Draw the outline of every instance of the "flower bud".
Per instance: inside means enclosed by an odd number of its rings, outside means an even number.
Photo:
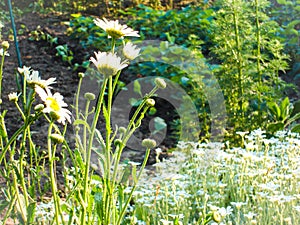
[[[14,93],[11,93],[8,95],[9,101],[17,102],[18,100],[18,96],[16,92],[12,92]]]
[[[222,218],[219,212],[215,211],[216,212],[213,212],[212,218],[216,223],[220,223],[222,220]]]
[[[122,127],[119,127],[118,131],[119,129],[119,133],[124,134],[125,134],[126,130],[126,128],[121,126]]]
[[[35,106],[34,109],[35,111],[39,112],[43,110],[44,109],[44,105],[43,104],[39,104]]]
[[[121,139],[115,139],[114,141],[114,145],[117,146],[118,145],[122,145],[123,143]]]
[[[155,147],[156,145],[156,141],[152,139],[147,139],[149,138],[145,139],[142,141],[142,146],[148,148],[146,149],[151,149]]]
[[[97,165],[98,164],[93,164],[95,163],[91,164],[91,168],[96,171],[97,170],[99,169]]]
[[[60,119],[60,115],[54,111],[51,111],[49,114],[52,120],[56,121]]]
[[[78,75],[79,78],[82,78],[86,75],[82,72],[79,72]]]
[[[146,100],[146,105],[152,107],[155,105],[155,100],[150,98]]]
[[[55,144],[59,144],[63,143],[64,139],[64,137],[62,135],[58,134],[52,134],[51,133],[50,138]]]
[[[2,44],[3,49],[6,50],[9,48],[9,42],[7,41],[3,41]]]
[[[155,78],[155,83],[157,87],[161,89],[165,89],[167,85],[165,81],[163,80],[165,79],[159,78]]]
[[[95,99],[95,95],[92,93],[88,92],[84,94],[84,98],[88,100],[89,101],[91,101]]]

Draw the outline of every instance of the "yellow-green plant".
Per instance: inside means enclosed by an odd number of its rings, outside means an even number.
[[[266,12],[269,6],[269,2],[265,0],[257,0],[252,2],[241,0],[222,0],[218,2],[221,9],[216,12],[216,19],[213,23],[212,28],[212,37],[214,45],[211,50],[221,62],[221,67],[216,73],[227,100],[227,108],[230,115],[230,125],[234,130],[245,129],[251,129],[266,125],[265,121],[267,121],[266,102],[272,99],[279,99],[285,86],[284,82],[280,79],[279,74],[280,71],[284,72],[288,65],[287,62],[288,56],[283,53],[283,45],[280,40],[276,35],[279,30],[279,25],[268,17]]]

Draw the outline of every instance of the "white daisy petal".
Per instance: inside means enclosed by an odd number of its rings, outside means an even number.
[[[139,56],[140,50],[139,48],[138,48],[130,42],[127,42],[123,48],[123,53],[126,58],[130,60],[134,60],[135,58]]]
[[[121,25],[118,20],[113,21],[109,21],[105,18],[101,19],[97,18],[98,19],[94,19],[94,23],[99,27],[103,29],[108,35],[110,37],[117,39],[122,38],[125,36],[127,36],[140,37],[138,33],[138,31],[135,31],[131,28],[126,25]]]
[[[96,53],[95,51],[95,58],[91,57],[90,60],[96,67],[100,73],[104,75],[106,77],[113,76],[117,74],[117,72],[128,66],[127,62],[125,61],[121,62],[121,58],[119,57],[114,53],[114,54],[110,52],[108,53],[104,52],[100,52]]]
[[[52,95],[51,90],[47,88],[46,90],[37,85],[35,85],[35,90],[45,104],[46,106],[43,110],[44,113],[49,113],[54,112],[57,118],[57,122],[64,124],[65,124],[65,121],[71,122],[71,112],[67,109],[63,107],[69,106],[64,102],[63,97],[60,93],[56,92],[56,93]]]

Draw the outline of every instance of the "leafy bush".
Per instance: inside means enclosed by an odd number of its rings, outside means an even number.
[[[168,40],[169,42],[184,46],[185,47],[191,47],[201,49],[201,44],[207,40],[206,28],[209,27],[213,17],[212,18],[213,10],[211,9],[203,9],[195,7],[189,6],[185,7],[180,10],[170,10],[166,11],[153,9],[149,7],[143,5],[139,5],[139,7],[135,9],[130,9],[125,12],[123,10],[123,14],[131,18],[132,18],[129,22],[130,25],[136,29],[139,29],[142,37],[148,39],[153,39]]]

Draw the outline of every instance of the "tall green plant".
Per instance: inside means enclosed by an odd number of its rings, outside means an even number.
[[[227,101],[227,108],[230,115],[230,125],[234,130],[245,129],[251,129],[261,126],[265,126],[267,121],[266,106],[267,101],[273,99],[278,99],[281,95],[282,90],[285,86],[283,81],[279,78],[279,72],[284,72],[288,65],[287,62],[288,56],[282,53],[283,49],[283,45],[276,36],[279,29],[279,25],[267,16],[266,11],[268,10],[269,2],[265,0],[256,0],[251,2],[242,0],[222,0],[218,2],[220,10],[216,12],[216,17],[212,25],[212,38],[214,45],[211,49],[221,64],[220,69],[216,72]]]

